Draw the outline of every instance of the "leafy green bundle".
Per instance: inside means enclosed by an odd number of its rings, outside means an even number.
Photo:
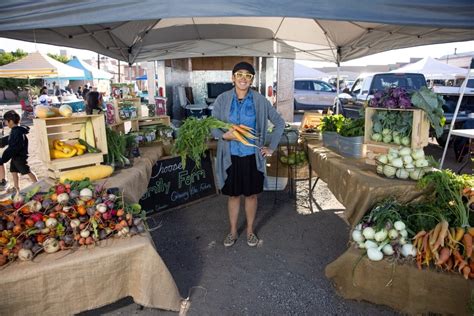
[[[350,119],[346,119],[340,129],[339,132],[340,135],[346,137],[353,137],[364,136],[365,126],[365,119],[361,118],[360,119],[354,120]]]
[[[345,120],[345,118],[342,114],[339,114],[335,115],[327,115],[323,117],[321,124],[321,131],[324,132],[339,132],[339,131],[343,125]]]

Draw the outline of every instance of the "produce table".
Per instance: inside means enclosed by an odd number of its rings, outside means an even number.
[[[52,254],[41,254],[32,262],[15,262],[0,271],[0,288],[8,289],[0,299],[0,315],[27,315],[31,314],[60,315],[72,314],[110,304],[124,297],[131,296],[138,305],[175,311],[180,311],[181,297],[172,276],[156,251],[151,237],[147,235],[128,238],[114,238],[102,241],[94,247],[82,248],[76,251],[62,251]],[[128,203],[136,203],[147,189],[152,167],[162,154],[161,146],[140,148],[141,157],[135,159],[133,167],[117,171],[113,176],[102,181],[108,187],[117,187],[124,190],[124,196]],[[40,181],[41,188],[47,188],[51,184],[46,181]]]
[[[361,255],[361,251],[351,248],[327,266],[325,272],[327,277],[333,281],[339,294],[347,299],[363,300],[378,304],[386,305],[408,314],[428,314],[428,312],[439,314],[460,315],[470,315],[467,309],[471,294],[474,289],[474,282],[466,280],[459,274],[440,272],[433,270],[418,270],[413,263],[401,264],[392,264],[386,259],[380,262],[371,262],[366,257],[360,261],[353,272],[354,267]],[[386,286],[391,279],[391,286]]]
[[[371,262],[365,257],[357,264],[362,254],[360,250],[351,248],[326,267],[326,276],[334,282],[336,290],[341,296],[347,299],[363,300],[378,304],[386,305],[406,313],[415,314],[431,312],[443,314],[461,315],[468,314],[466,307],[470,299],[471,292],[474,288],[474,282],[465,280],[458,274],[452,274],[430,270],[418,270],[413,261],[405,264],[393,264],[386,259],[380,262]],[[363,159],[346,158],[322,146],[321,142],[313,142],[307,145],[310,164],[311,168],[328,186],[331,191],[346,208],[344,216],[351,226],[355,226],[376,202],[391,196],[402,202],[408,202],[414,200],[422,195],[422,191],[415,189],[416,182],[383,178],[375,173],[375,166],[365,164]]]
[[[392,196],[401,202],[409,202],[421,196],[423,192],[415,188],[417,182],[413,181],[383,178],[375,173],[375,166],[365,164],[364,159],[346,158],[322,146],[322,142],[313,142],[308,145],[308,156],[311,170],[315,172],[320,179],[327,183],[328,187],[335,196],[345,207],[344,217],[351,226],[355,226],[375,203],[379,201]]]
[[[62,251],[52,254],[40,255],[32,262],[15,262],[0,271],[0,288],[4,289],[3,294],[0,298],[0,315],[65,315],[72,314],[106,305],[131,295],[136,303],[148,307],[179,311],[181,298],[173,278],[155,249],[152,240],[146,236],[135,236],[131,238],[105,240],[97,246],[87,249],[80,249],[76,251]]]

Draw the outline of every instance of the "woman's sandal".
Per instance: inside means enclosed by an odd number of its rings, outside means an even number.
[[[247,242],[248,246],[253,247],[257,246],[259,241],[259,240],[255,234],[251,233],[247,235]]]
[[[225,238],[223,244],[224,242],[224,246],[227,247],[233,246],[235,242],[237,239],[238,238],[231,233],[229,233]]]

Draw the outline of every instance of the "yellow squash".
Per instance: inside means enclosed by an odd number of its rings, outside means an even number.
[[[60,182],[63,183],[67,180],[77,181],[81,181],[88,177],[92,181],[102,179],[110,176],[113,172],[113,168],[111,166],[101,165],[96,166],[84,167],[69,171],[63,172],[60,177]]]

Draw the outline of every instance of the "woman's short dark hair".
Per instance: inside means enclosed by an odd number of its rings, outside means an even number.
[[[6,112],[5,112],[3,117],[4,121],[12,121],[15,123],[13,124],[18,124],[20,122],[20,118],[19,114],[15,111],[14,110],[10,110]]]

